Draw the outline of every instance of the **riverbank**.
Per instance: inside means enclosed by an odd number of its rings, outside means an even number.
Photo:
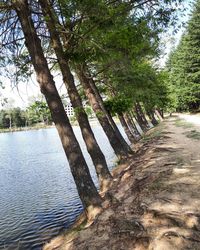
[[[16,127],[10,128],[0,129],[0,133],[6,133],[17,132],[24,131],[35,130],[42,129],[46,129],[54,127],[54,125],[34,125],[36,126],[24,127]]]
[[[10,128],[0,129],[0,133],[8,133],[12,132],[27,131],[31,130],[46,129],[55,127],[55,125],[48,125],[40,124],[36,124],[36,125],[28,127],[16,127]],[[91,126],[95,126],[99,125],[99,123],[97,119],[95,118],[93,118],[89,120]],[[78,122],[76,121],[71,121],[72,126],[74,127],[78,126]],[[116,123],[120,123],[119,122],[118,118],[116,118],[114,119]]]
[[[189,123],[177,117],[173,117],[166,120],[156,127],[148,132],[145,136],[134,148],[136,155],[133,159],[127,159],[127,163],[119,166],[113,170],[114,183],[106,197],[103,207],[103,211],[90,226],[86,223],[83,215],[72,228],[52,240],[44,246],[43,250],[51,250],[55,249],[60,250],[66,249],[70,250],[103,249],[152,249],[156,250],[160,249],[200,249],[200,239],[199,235],[200,227],[200,154],[199,150],[200,146],[200,129],[197,125]]]

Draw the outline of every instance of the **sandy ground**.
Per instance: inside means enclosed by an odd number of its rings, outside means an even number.
[[[163,122],[157,127],[149,131],[147,134],[134,148],[137,153],[135,157],[129,160],[126,164],[118,166],[113,172],[114,179],[114,183],[106,198],[103,211],[90,226],[83,224],[59,236],[44,246],[44,250],[100,250],[127,250],[131,249],[144,250],[154,250],[183,249],[200,250],[200,116],[192,116],[186,115],[179,117],[171,117]]]
[[[196,115],[183,114],[179,114],[179,118],[186,120],[186,121],[196,125],[199,125],[200,127],[200,114]]]

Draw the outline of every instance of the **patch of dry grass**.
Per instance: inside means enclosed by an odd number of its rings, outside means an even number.
[[[174,123],[175,126],[178,127],[182,127],[188,129],[186,128],[190,128],[194,126],[193,124],[186,121],[182,119],[177,119]]]
[[[189,138],[196,140],[200,140],[200,132],[199,132],[194,129],[195,130],[188,131],[184,133],[188,139]]]

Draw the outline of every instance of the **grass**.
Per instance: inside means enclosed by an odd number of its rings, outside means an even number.
[[[147,142],[155,138],[160,138],[163,134],[162,129],[163,127],[160,123],[159,126],[153,129],[155,130],[151,131],[150,132],[150,133],[145,134],[142,136],[142,140],[146,142]]]
[[[177,166],[182,166],[184,162],[183,158],[179,156],[177,156],[176,159]]]
[[[177,119],[174,123],[174,125],[178,127],[189,128],[193,127],[193,124],[181,119]]]
[[[161,179],[159,179],[155,181],[147,188],[151,191],[161,190],[166,189],[164,187],[163,180]]]
[[[81,224],[71,230],[76,233],[82,231],[85,227],[87,223],[87,220],[84,220]]]
[[[200,140],[200,132],[199,132],[195,130],[190,130],[192,131],[188,131],[184,133],[188,139],[189,138],[196,140]]]
[[[87,220],[84,212],[82,212],[78,217],[76,221],[67,229],[62,232],[63,235],[69,239],[75,235],[79,232],[83,230],[85,227],[87,223]]]

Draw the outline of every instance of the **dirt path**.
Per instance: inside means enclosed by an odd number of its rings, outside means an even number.
[[[130,160],[128,164],[117,167],[113,173],[115,180],[112,188],[107,196],[107,200],[104,204],[104,210],[94,222],[91,226],[83,229],[78,228],[58,237],[44,247],[45,250],[57,249],[62,250],[66,249],[81,250],[123,250],[134,249],[141,250],[145,249],[154,250],[183,249],[200,250],[200,126],[193,125],[177,117],[172,117],[165,121],[156,128],[150,131],[140,143],[134,148],[137,152],[137,156]]]
[[[190,116],[184,116],[183,119],[193,121],[193,123],[188,123],[183,120],[171,119],[165,123],[165,125],[162,131],[169,137],[161,143],[161,145],[156,147],[157,151],[162,150],[168,150],[168,153],[161,154],[161,162],[165,163],[165,167],[168,159],[169,168],[171,172],[170,174],[159,179],[149,187],[157,190],[157,193],[147,201],[147,213],[143,218],[146,226],[153,235],[153,240],[150,245],[150,249],[200,249],[200,127],[195,126],[195,122],[200,120],[196,119],[190,119]],[[152,232],[149,222],[153,224]],[[159,225],[154,228],[157,223]],[[151,221],[151,217],[154,219]]]

